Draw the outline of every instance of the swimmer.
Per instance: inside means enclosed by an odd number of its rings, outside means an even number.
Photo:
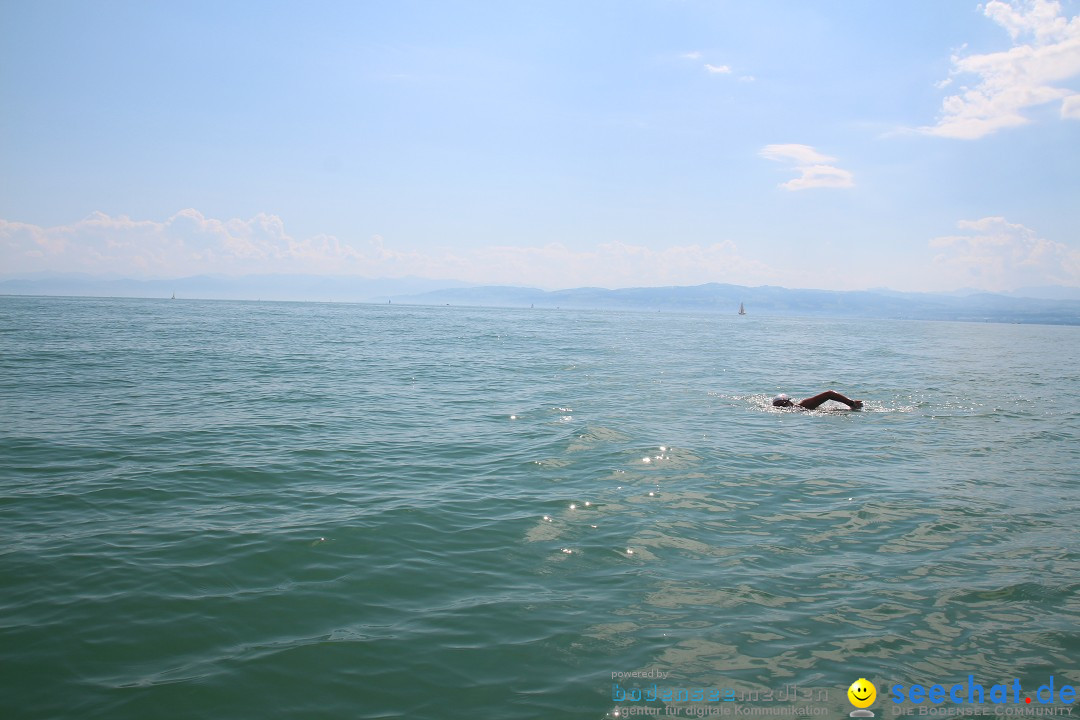
[[[829,390],[795,403],[787,394],[781,394],[773,398],[772,403],[773,407],[792,408],[800,408],[810,410],[816,409],[825,402],[831,400],[846,404],[852,411],[862,408],[863,404],[861,400],[853,400],[833,390]]]

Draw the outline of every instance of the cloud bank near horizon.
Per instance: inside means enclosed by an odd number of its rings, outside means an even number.
[[[962,220],[957,223],[960,234],[938,237],[929,244],[939,251],[934,258],[935,269],[947,277],[967,276],[970,285],[993,290],[1010,290],[1025,286],[1054,285],[1077,286],[1080,282],[1080,252],[1064,244],[1039,237],[1035,231],[1020,224],[1008,222],[1004,217],[987,217],[977,220]]]
[[[378,234],[363,242],[348,242],[327,234],[298,240],[287,232],[281,217],[261,213],[247,220],[207,218],[196,209],[184,209],[163,222],[95,213],[74,224],[48,228],[0,219],[0,257],[7,272],[81,272],[95,274],[126,274],[139,277],[205,274],[261,274],[266,273],[353,274],[371,277],[420,277],[495,284],[521,284],[552,288],[602,286],[695,284],[709,282],[776,282],[778,273],[766,265],[743,256],[732,241],[674,246],[658,249],[615,241],[580,250],[555,241],[541,246],[492,245],[473,249],[442,249],[426,252],[395,249]]]
[[[426,252],[394,248],[378,235],[357,243],[322,234],[302,239],[289,235],[281,218],[264,212],[246,220],[208,218],[195,209],[185,209],[162,221],[134,219],[97,212],[74,224],[46,227],[0,219],[0,265],[6,273],[73,272],[141,278],[212,274],[313,274],[442,279],[487,284],[525,285],[553,289],[589,286],[608,287],[690,285],[717,282],[747,285],[773,284],[794,287],[819,287],[836,278],[815,277],[754,258],[730,240],[709,244],[688,244],[657,248],[614,241],[583,249],[556,242],[533,246],[493,245],[470,249],[442,249]],[[1080,251],[1039,236],[1035,230],[996,216],[957,222],[959,233],[930,239],[922,267],[891,267],[896,274],[886,280],[898,290],[949,290],[967,286],[998,292],[1049,284],[1080,286]],[[824,158],[807,146],[778,146],[795,162],[812,163]],[[842,289],[865,289],[854,285]]]

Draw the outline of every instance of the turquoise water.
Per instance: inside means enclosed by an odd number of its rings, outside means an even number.
[[[842,692],[859,676],[878,684],[959,682],[971,673],[985,682],[1080,684],[1080,330],[1067,327],[351,305],[0,297],[0,711],[18,718],[470,718],[613,717],[612,672],[664,671],[666,685],[764,691],[789,685],[829,689],[838,713],[850,711]],[[770,409],[767,397],[782,391],[801,397],[829,387],[866,401],[866,411],[783,412]]]

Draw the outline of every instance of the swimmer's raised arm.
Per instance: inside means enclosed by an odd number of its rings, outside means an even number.
[[[861,400],[854,400],[832,390],[828,390],[819,394],[803,400],[797,404],[806,409],[811,410],[816,408],[825,402],[831,400],[843,403],[849,406],[852,410],[861,408],[863,404]]]
[[[777,407],[800,407],[809,410],[815,409],[828,400],[832,400],[846,404],[851,409],[860,409],[863,405],[862,401],[851,399],[833,390],[829,390],[795,403],[787,395],[783,394],[779,395],[773,399],[772,404]]]

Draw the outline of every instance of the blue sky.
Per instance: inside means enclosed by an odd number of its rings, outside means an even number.
[[[613,287],[724,282],[838,289],[946,290],[1080,284],[1080,2],[923,0],[888,3],[631,0],[604,2],[16,2],[1,0],[0,25],[0,273],[77,272],[153,278],[203,274],[302,273],[432,277],[556,288],[590,285]]]

